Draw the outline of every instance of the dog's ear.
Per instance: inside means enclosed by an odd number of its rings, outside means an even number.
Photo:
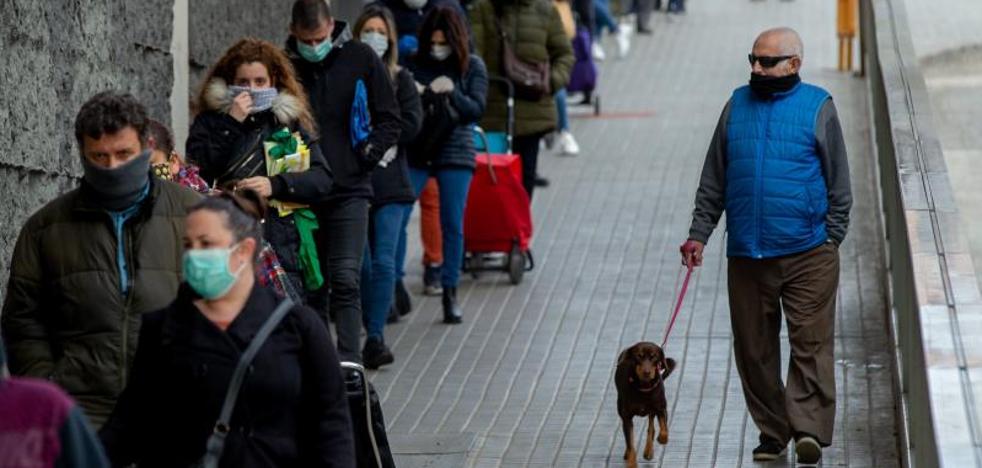
[[[618,359],[617,366],[625,365],[636,365],[636,360],[634,354],[635,349],[638,345],[636,344],[622,351]]]
[[[660,365],[664,370],[660,377],[664,380],[671,374],[674,369],[676,365],[676,361],[671,358],[663,358],[660,363]]]
[[[634,356],[634,349],[636,345],[634,345],[621,352],[618,358],[617,364],[616,366],[617,372],[625,372],[626,376],[628,382],[634,382],[635,378],[635,372],[636,360]]]

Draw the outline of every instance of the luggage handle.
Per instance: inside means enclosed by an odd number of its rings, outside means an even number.
[[[369,383],[366,376],[365,369],[362,365],[355,362],[347,361],[341,361],[340,365],[342,369],[352,371],[360,375],[363,385],[365,401],[367,427],[376,463],[378,468],[383,468],[381,457],[375,435],[372,425],[371,402]]]
[[[489,158],[488,168],[489,174],[494,185],[498,185],[496,174],[490,161],[491,156],[490,149],[490,143],[484,130],[479,125],[474,125],[474,131],[478,134],[482,141],[484,145],[485,151]]]
[[[498,83],[504,86],[507,94],[506,99],[506,124],[505,128],[507,145],[507,153],[512,154],[513,150],[514,131],[515,119],[515,95],[514,84],[507,78],[499,75],[489,74],[489,83]]]

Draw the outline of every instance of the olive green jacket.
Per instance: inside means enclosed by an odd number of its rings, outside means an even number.
[[[476,52],[485,60],[490,75],[503,76],[501,64],[501,36],[495,21],[495,3],[499,4],[502,16],[501,20],[517,56],[525,61],[542,63],[548,61],[550,65],[552,91],[556,92],[567,85],[574,58],[570,42],[564,30],[561,18],[550,0],[479,0],[470,7],[470,19]],[[516,100],[515,119],[515,135],[522,136],[544,133],[555,129],[557,124],[556,107],[552,96],[544,96],[537,101]],[[489,86],[486,110],[481,125],[488,131],[504,131],[506,118],[506,97],[503,87],[493,82]]]
[[[89,202],[84,188],[76,189],[52,201],[31,216],[21,230],[11,261],[11,272],[0,322],[12,374],[51,379],[75,398],[97,428],[106,420],[124,386],[135,351],[142,314],[163,308],[174,299],[181,279],[184,220],[187,209],[200,198],[196,193],[170,182],[153,180],[139,211],[123,224],[124,251],[128,275],[128,294],[122,293],[117,257],[117,240],[111,215]]]

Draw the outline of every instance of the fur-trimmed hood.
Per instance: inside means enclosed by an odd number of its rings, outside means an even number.
[[[226,82],[220,78],[213,78],[206,86],[202,104],[204,110],[216,111],[227,114],[230,110],[233,100]],[[281,89],[278,94],[273,100],[270,110],[281,124],[290,125],[297,122],[302,112],[303,105],[299,98]]]

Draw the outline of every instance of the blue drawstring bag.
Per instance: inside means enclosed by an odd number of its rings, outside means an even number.
[[[353,148],[358,148],[362,142],[368,139],[371,132],[371,118],[368,107],[368,103],[367,88],[362,80],[358,80],[356,84],[355,93],[351,111],[350,134]]]

